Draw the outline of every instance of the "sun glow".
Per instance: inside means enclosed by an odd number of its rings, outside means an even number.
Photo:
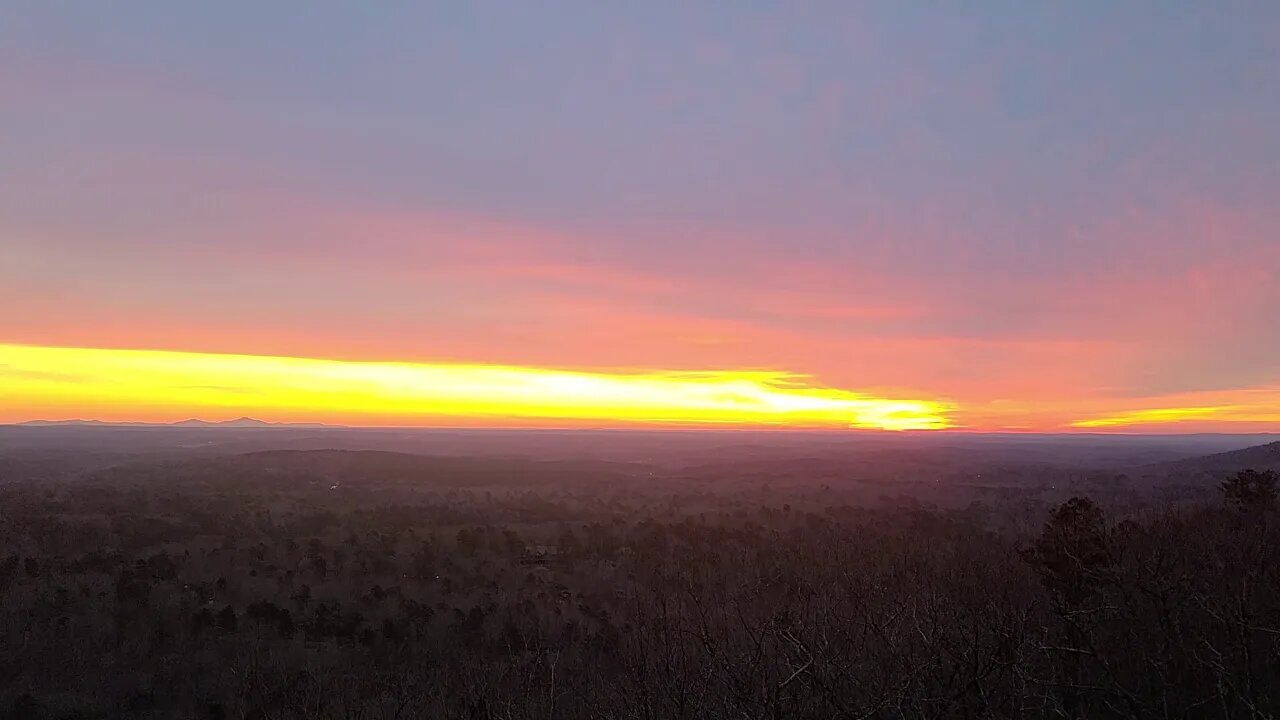
[[[305,420],[370,425],[526,424],[611,425],[643,424],[869,428],[895,430],[940,429],[950,426],[951,405],[934,400],[894,399],[806,384],[804,376],[766,371],[604,373],[488,365],[375,362],[161,351],[46,347],[0,344],[0,412],[9,419],[90,416],[106,419],[179,419],[193,415],[229,416],[250,414],[273,420]]]

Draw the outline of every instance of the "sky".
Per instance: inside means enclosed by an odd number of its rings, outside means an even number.
[[[125,420],[239,417],[375,424],[716,424],[1049,431],[1280,432],[1280,5],[1273,2],[818,2],[470,3],[0,2],[0,422],[78,417]]]

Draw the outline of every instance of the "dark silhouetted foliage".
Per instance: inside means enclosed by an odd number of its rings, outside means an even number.
[[[1246,512],[1269,512],[1276,510],[1277,484],[1280,479],[1280,474],[1274,471],[1259,471],[1248,469],[1238,473],[1222,483],[1220,487],[1226,501]]]
[[[427,718],[462,719],[954,718],[1268,718],[1280,711],[1280,524],[1269,521],[1277,479],[1272,472],[1241,472],[1221,486],[1231,509],[1214,499],[1216,478],[1158,485],[1135,473],[1028,471],[930,476],[917,494],[849,471],[848,480],[802,458],[795,474],[751,459],[733,483],[715,484],[724,470],[688,464],[663,476],[648,468],[627,483],[602,484],[594,473],[553,483],[529,464],[485,461],[504,470],[491,480],[458,460],[438,464],[343,454],[332,469],[316,458],[271,454],[173,471],[170,465],[113,468],[107,475],[0,483],[0,718]],[[403,474],[421,467],[458,469],[465,483],[432,485]]]

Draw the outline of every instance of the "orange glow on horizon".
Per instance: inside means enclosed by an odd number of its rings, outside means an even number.
[[[904,430],[950,428],[952,405],[936,400],[884,398],[862,393],[807,384],[805,376],[773,371],[733,371],[608,373],[490,365],[377,362],[166,351],[50,347],[0,344],[0,420],[78,417],[90,412],[95,418],[175,420],[201,414],[222,416],[253,415],[266,419],[341,423],[355,425],[544,425],[549,422],[570,425],[675,425],[762,426]]]
[[[1102,428],[1132,425],[1176,423],[1192,420],[1212,419],[1220,415],[1226,408],[1220,407],[1188,407],[1184,408],[1166,408],[1139,410],[1110,416],[1083,420],[1072,423],[1072,427],[1085,428]]]
[[[1280,423],[1280,405],[1264,403],[1159,408],[1128,411],[1073,422],[1071,426],[1077,428],[1119,428],[1131,426],[1185,424],[1199,422],[1211,422],[1223,425],[1230,424],[1252,423],[1271,424]],[[1274,399],[1280,402],[1280,394]]]

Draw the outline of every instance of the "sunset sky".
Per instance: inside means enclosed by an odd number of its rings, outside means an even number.
[[[1120,3],[586,2],[504,3],[0,2],[0,422],[69,418],[170,421],[194,416],[385,425],[751,426],[1126,432],[1280,432],[1280,2]]]

